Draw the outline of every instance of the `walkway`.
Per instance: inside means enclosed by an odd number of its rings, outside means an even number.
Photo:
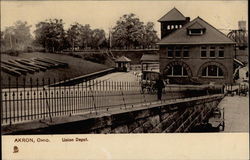
[[[109,74],[106,75],[95,79],[96,80],[102,80],[106,81],[105,80],[117,81],[121,82],[119,81],[133,82],[137,82],[139,80],[139,76],[136,76],[133,71],[129,72],[117,72]]]
[[[224,106],[225,114],[225,131],[223,132],[249,132],[249,96],[247,95],[246,97],[242,96],[236,96],[230,97],[232,96],[226,96],[220,103],[218,107],[223,108]]]

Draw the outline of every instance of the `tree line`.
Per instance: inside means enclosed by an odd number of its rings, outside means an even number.
[[[30,31],[31,26],[26,22],[18,21],[12,26],[5,28],[5,30],[1,32],[1,50],[24,50],[28,48],[32,48],[34,46],[40,46],[47,51],[52,52],[56,52],[64,50],[69,50],[73,51],[87,49],[92,49],[115,48],[121,49],[140,48],[149,48],[155,45],[159,39],[156,31],[154,28],[154,22],[147,22],[145,25],[135,14],[129,13],[131,14],[126,14],[119,18],[116,23],[114,27],[110,29],[109,33],[105,33],[104,29],[92,29],[90,25],[88,24],[83,25],[76,22],[70,25],[69,29],[64,29],[64,23],[62,19],[50,19],[42,21],[35,25],[36,28],[33,37]]]

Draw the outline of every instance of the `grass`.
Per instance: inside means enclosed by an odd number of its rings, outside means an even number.
[[[5,54],[1,54],[1,60],[6,60],[4,61],[11,60],[21,58],[25,58],[29,59],[37,57],[46,57],[68,63],[69,67],[68,68],[64,68],[50,69],[44,72],[40,71],[41,72],[36,72],[33,74],[21,75],[23,76],[18,77],[18,82],[19,80],[18,86],[23,86],[23,78],[26,78],[26,85],[30,85],[30,78],[34,79],[33,80],[32,85],[37,84],[36,79],[39,79],[39,83],[42,84],[42,78],[46,79],[45,80],[45,84],[48,84],[47,80],[50,78],[52,82],[56,81],[56,82],[60,80],[72,78],[84,75],[91,73],[109,68],[107,66],[100,64],[84,60],[84,59],[72,57],[67,55],[58,54],[46,53],[34,52],[32,53],[22,53],[18,55],[20,56],[10,56]],[[11,79],[11,86],[15,86],[16,84],[16,77],[10,75],[2,71],[1,72],[1,83],[2,87],[6,87],[9,85],[8,82],[8,77],[12,78]]]

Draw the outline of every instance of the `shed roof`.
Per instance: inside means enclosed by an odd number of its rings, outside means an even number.
[[[173,9],[168,12],[162,17],[158,20],[159,22],[170,21],[181,21],[186,20],[186,18],[179,10],[174,7]]]
[[[131,62],[131,60],[125,56],[122,56],[118,58],[114,61],[117,62]]]
[[[244,63],[239,60],[234,58],[234,62],[240,65],[240,66],[244,66]]]
[[[193,20],[185,25],[181,28],[173,32],[169,35],[165,37],[157,43],[160,45],[180,44],[235,44],[235,42],[234,42],[223,33],[218,30],[214,27],[199,17],[198,17]],[[192,25],[195,25],[195,27],[203,27],[207,30],[206,31],[203,35],[197,36],[188,35],[187,32],[188,27],[192,27]]]
[[[159,55],[155,54],[143,54],[140,60],[141,61],[155,61],[153,62],[157,61],[155,62],[159,61]]]

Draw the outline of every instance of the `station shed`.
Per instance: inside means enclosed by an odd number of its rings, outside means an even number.
[[[157,54],[143,54],[140,61],[141,63],[141,70],[143,71],[147,70],[148,71],[154,71],[159,70],[159,55]]]
[[[125,56],[120,56],[122,57],[117,58],[115,61],[117,71],[126,72],[130,71],[131,61],[130,59]]]

